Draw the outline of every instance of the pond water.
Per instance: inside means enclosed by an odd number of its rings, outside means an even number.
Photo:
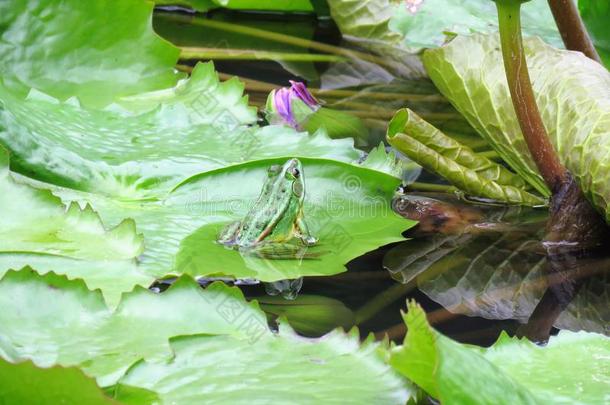
[[[610,280],[605,252],[567,253],[548,259],[541,243],[547,218],[546,209],[526,209],[473,201],[450,190],[441,179],[424,172],[419,175],[414,184],[398,191],[393,208],[400,214],[420,221],[419,226],[404,233],[410,240],[381,247],[347,263],[348,271],[334,276],[307,277],[301,280],[268,284],[247,280],[235,282],[250,299],[257,299],[273,321],[274,315],[285,314],[302,334],[318,336],[337,326],[351,327],[357,325],[363,338],[371,332],[379,339],[386,335],[400,341],[406,332],[401,316],[406,299],[414,299],[424,307],[432,324],[441,332],[459,341],[481,345],[491,345],[503,330],[542,342],[560,328],[610,333]],[[178,9],[158,9],[154,21],[155,30],[176,45],[195,48],[210,55],[183,62],[181,69],[186,71],[199,60],[213,60],[222,78],[237,74],[244,82],[251,104],[262,107],[271,89],[288,85],[289,80],[304,81],[327,106],[347,111],[362,118],[368,129],[368,135],[356,143],[366,152],[384,139],[386,123],[396,109],[408,106],[449,134],[469,142],[492,159],[495,155],[477,137],[472,129],[435,90],[416,60],[408,61],[402,71],[396,72],[381,63],[350,58],[338,60],[308,61],[291,60],[291,54],[327,45],[343,49],[353,45],[345,42],[330,19],[316,19],[311,16],[228,12],[211,12],[206,17]],[[298,39],[290,43],[237,30],[236,26],[275,32]],[[254,50],[241,59],[231,54],[234,49]],[[165,289],[173,280],[164,280],[150,288]],[[556,264],[551,271],[547,264],[549,259]],[[203,286],[213,280],[204,279],[199,281]],[[299,306],[308,310],[298,312],[293,309]],[[286,60],[275,61],[280,54]],[[296,299],[281,297],[294,294]]]

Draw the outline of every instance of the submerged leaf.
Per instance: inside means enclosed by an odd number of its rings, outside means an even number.
[[[413,240],[399,244],[385,254],[383,264],[393,277],[402,283],[416,282],[419,289],[430,298],[451,312],[497,320],[514,319],[522,323],[527,322],[549,285],[554,279],[545,269],[546,261],[545,252],[541,242],[546,228],[547,212],[523,207],[469,206],[482,211],[476,223],[454,230],[450,233],[435,233],[428,236],[420,235]],[[590,276],[584,281],[574,268],[563,276],[576,278],[581,285],[575,297],[567,293],[562,294],[563,303],[567,306],[553,323],[556,328],[577,331],[582,330],[610,335],[610,308],[607,303],[610,296],[610,273],[597,274],[604,266],[602,261],[588,260],[581,265]],[[415,233],[426,220],[422,219]],[[459,215],[466,216],[463,211],[456,211]],[[462,209],[456,205],[455,210]]]
[[[279,296],[260,296],[255,298],[266,313],[280,318],[285,317],[291,327],[300,334],[308,336],[320,336],[338,327],[342,327],[347,330],[355,325],[355,315],[343,302],[329,297],[314,295],[299,294],[294,300],[287,300]]]
[[[387,43],[398,43],[400,40],[400,34],[390,31],[388,26],[394,12],[395,7],[391,4],[390,0],[328,0],[331,15],[343,34],[367,39],[371,39]]]
[[[577,52],[557,50],[534,38],[524,40],[525,52],[534,92],[545,126],[561,160],[575,177],[587,197],[610,220],[610,184],[607,180],[608,150],[607,135],[610,131],[610,73],[602,66]],[[424,52],[424,62],[430,76],[440,90],[494,148],[511,167],[541,193],[548,195],[548,190],[537,171],[519,127],[509,93],[501,55],[498,35],[474,35],[469,37],[458,37],[446,46]]]
[[[393,248],[384,258],[384,265],[394,273],[394,277],[405,283],[415,280],[419,289],[430,298],[451,312],[490,319],[514,319],[522,323],[527,322],[548,287],[548,274],[544,269],[546,259],[538,242],[542,235],[532,235],[524,237],[517,231],[502,234],[447,236],[429,239],[418,239],[412,244],[405,243]],[[598,275],[585,280],[576,295],[553,323],[556,328],[576,331],[583,330],[610,335],[610,310],[607,305],[610,294],[610,278],[606,275]],[[543,224],[539,224],[540,230],[544,230]]]
[[[352,44],[359,48],[363,48],[369,50],[371,54],[380,56],[371,58],[370,61],[382,66],[386,70],[396,76],[412,78],[417,77],[422,77],[424,73],[419,58],[412,53],[412,49],[405,47],[400,34],[390,30],[389,25],[392,17],[396,12],[397,5],[393,4],[391,0],[328,0],[328,4],[332,18],[339,28],[348,45]]]
[[[427,169],[445,178],[457,187],[474,196],[485,197],[505,202],[532,205],[539,205],[544,204],[544,199],[524,190],[526,183],[517,175],[487,158],[478,155],[466,146],[445,135],[433,126],[422,119],[409,109],[398,110],[389,125],[387,135],[388,142],[400,151]]]
[[[391,364],[399,371],[443,403],[496,404],[530,404],[559,403],[598,404],[607,400],[607,386],[610,381],[610,371],[604,359],[610,355],[610,339],[598,334],[581,332],[575,333],[565,331],[552,338],[547,347],[539,347],[528,341],[502,335],[492,347],[485,349],[460,344],[440,334],[431,328],[422,309],[414,303],[410,303],[405,318],[408,330],[404,345],[396,348],[392,353]]]
[[[328,0],[331,14],[343,35],[365,39],[377,44],[371,48],[378,51],[382,48],[393,49],[397,52],[418,52],[425,48],[432,48],[440,46],[446,41],[459,34],[466,35],[478,32],[485,33],[497,31],[497,15],[495,7],[489,0],[470,0],[466,2],[459,0],[406,0],[402,1],[382,0]],[[553,45],[561,47],[562,41],[547,3],[540,1],[523,3],[522,10],[523,28],[526,35],[540,36]]]

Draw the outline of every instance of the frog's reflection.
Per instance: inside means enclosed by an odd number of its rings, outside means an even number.
[[[389,251],[384,258],[384,265],[396,280],[405,283],[415,280],[420,289],[431,298],[453,312],[493,319],[516,319],[525,324],[517,332],[537,341],[545,341],[553,327],[575,330],[587,330],[609,334],[610,314],[609,302],[610,282],[606,269],[610,266],[610,259],[602,257],[603,249],[587,249],[569,244],[564,245],[544,246],[542,242],[545,232],[548,211],[528,208],[469,204],[447,194],[420,194],[398,195],[394,202],[394,209],[402,215],[420,221],[420,225],[406,235],[415,239],[403,243]]]

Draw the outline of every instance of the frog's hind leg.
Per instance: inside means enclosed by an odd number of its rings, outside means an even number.
[[[268,243],[262,243],[252,247],[239,249],[242,253],[256,256],[263,259],[294,259],[298,260],[307,259],[316,259],[324,252],[308,252],[308,246],[299,245],[291,243],[284,243],[270,242]]]
[[[241,221],[236,221],[226,225],[219,234],[216,241],[227,246],[232,246],[236,244],[236,237],[241,226]]]
[[[308,227],[303,219],[304,218],[297,218],[295,225],[295,236],[299,238],[306,246],[313,246],[318,242],[318,238],[317,238],[310,234]]]

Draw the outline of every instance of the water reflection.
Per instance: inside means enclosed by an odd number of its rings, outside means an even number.
[[[595,331],[609,335],[610,315],[609,301],[610,281],[607,270],[610,265],[610,259],[603,256],[603,249],[585,250],[569,245],[555,247],[550,256],[542,243],[548,218],[547,211],[520,207],[499,207],[469,204],[449,194],[410,194],[397,197],[394,202],[395,210],[405,216],[420,220],[420,225],[406,235],[415,238],[391,249],[384,257],[384,267],[401,283],[414,283],[430,298],[452,312],[492,319],[515,319],[523,323],[517,333],[536,341],[546,341],[553,326],[562,329]]]

